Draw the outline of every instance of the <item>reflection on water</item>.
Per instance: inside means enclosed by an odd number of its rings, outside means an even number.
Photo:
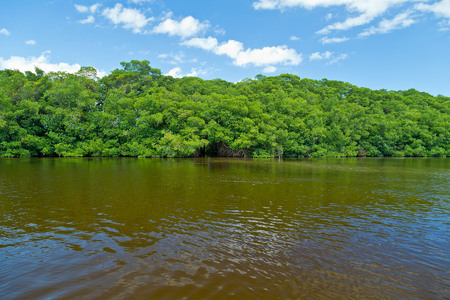
[[[191,299],[268,298],[357,298],[440,299],[450,296],[450,239],[449,196],[450,159],[344,159],[322,160],[236,160],[213,158],[188,160],[96,159],[0,159],[0,298],[113,298],[120,299],[152,298],[175,299],[186,297]]]

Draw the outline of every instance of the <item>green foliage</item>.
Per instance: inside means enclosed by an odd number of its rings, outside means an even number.
[[[15,70],[0,70],[0,157],[58,156],[88,156],[181,157],[209,155],[265,157],[279,157],[378,156],[429,156],[444,157],[450,155],[450,98],[440,95],[436,97],[412,89],[405,91],[370,90],[339,81],[301,79],[297,76],[288,74],[271,77],[257,75],[255,80],[247,79],[236,84],[217,79],[211,80],[189,77],[178,79],[162,75],[160,70],[151,67],[149,61],[121,62],[121,68],[100,79],[93,67],[82,67],[75,75],[62,72],[45,74],[40,68],[24,74]]]

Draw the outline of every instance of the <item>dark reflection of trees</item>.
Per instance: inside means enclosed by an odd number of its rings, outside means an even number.
[[[249,211],[259,211],[282,208],[286,218],[303,213],[329,213],[347,217],[356,216],[366,207],[378,207],[383,204],[396,211],[408,207],[407,214],[424,213],[434,208],[433,199],[424,195],[440,194],[434,187],[445,183],[445,177],[439,176],[448,164],[446,159],[407,159],[289,160],[284,162],[276,160],[219,159],[166,160],[154,159],[54,159],[1,160],[2,172],[0,201],[3,227],[20,229],[26,232],[46,231],[56,227],[65,226],[81,231],[94,233],[102,228],[109,228],[106,232],[111,235],[126,236],[157,231],[166,219],[174,218],[183,219],[202,219],[210,211],[222,214],[228,210]]]

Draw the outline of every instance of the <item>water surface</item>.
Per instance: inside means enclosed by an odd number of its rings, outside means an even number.
[[[450,194],[449,189],[450,159],[338,159],[316,160],[249,160],[210,158],[200,159],[104,159],[0,159],[0,299],[179,299],[183,297],[190,299],[319,299],[323,298],[346,299],[374,298],[393,299],[444,299],[450,297]]]

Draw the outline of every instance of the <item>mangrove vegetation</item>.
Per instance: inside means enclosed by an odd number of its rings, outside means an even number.
[[[75,74],[61,72],[46,73],[39,69],[23,73],[17,70],[0,70],[0,157],[102,156],[111,157],[186,157],[199,156],[268,157],[409,156],[450,156],[450,97],[435,96],[412,89],[404,91],[373,90],[334,80],[312,80],[288,74],[270,77],[260,75],[237,83],[228,82],[220,79],[204,80],[194,77],[177,78],[161,75],[161,70],[151,67],[148,61],[121,62],[122,67],[99,79],[93,67],[83,67]]]

